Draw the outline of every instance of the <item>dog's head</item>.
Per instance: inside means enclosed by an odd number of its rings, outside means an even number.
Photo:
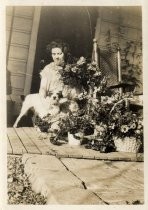
[[[55,105],[59,104],[59,102],[62,97],[62,92],[60,91],[52,93],[51,93],[49,97],[50,98],[50,102],[51,104]]]

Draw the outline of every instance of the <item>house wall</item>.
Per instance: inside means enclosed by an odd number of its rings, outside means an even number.
[[[102,7],[98,9],[98,16],[95,36],[100,49],[108,49],[107,44],[111,44],[110,48],[111,46],[112,48],[115,44],[119,43],[119,47],[121,48],[121,66],[122,74],[127,75],[129,74],[128,69],[126,69],[122,68],[123,64],[123,60],[125,59],[125,48],[127,47],[127,43],[132,41],[133,42],[134,42],[130,48],[128,54],[126,58],[129,62],[129,64],[137,65],[138,69],[135,68],[135,70],[133,73],[141,82],[141,84],[139,81],[139,87],[136,87],[136,91],[140,93],[142,93],[142,46],[141,47],[142,41],[142,14],[141,7]]]
[[[39,23],[40,7],[31,7],[25,6],[21,7],[19,6],[15,7],[7,6],[6,9],[6,40],[7,62],[7,79],[9,86],[9,92],[7,89],[7,99],[8,121],[12,121],[13,116],[18,114],[20,110],[21,106],[21,102],[20,95],[27,95],[30,91],[34,61],[38,28]]]
[[[24,93],[24,88],[26,73],[28,57],[30,41],[31,37],[32,27],[33,22],[34,8],[32,7],[7,7],[6,10],[6,25],[7,55],[7,69],[10,73],[11,81],[12,95],[23,95]]]

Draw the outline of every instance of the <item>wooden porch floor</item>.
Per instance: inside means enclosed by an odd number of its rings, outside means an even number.
[[[25,153],[32,154],[49,155],[53,155],[59,157],[67,158],[88,159],[105,160],[109,160],[136,161],[143,161],[145,156],[141,153],[136,154],[132,153],[117,152],[107,153],[101,153],[97,151],[90,149],[85,149],[83,145],[81,146],[71,146],[68,144],[62,144],[61,146],[57,146],[52,144],[49,139],[41,134],[36,131],[35,128],[31,127],[22,127],[18,128],[7,128],[7,154],[10,155],[21,155]]]
[[[21,155],[25,153],[36,154],[48,154],[46,153],[50,151],[44,141],[42,141],[37,132],[34,128],[30,127],[22,127],[20,128],[7,128],[7,152],[8,154]]]

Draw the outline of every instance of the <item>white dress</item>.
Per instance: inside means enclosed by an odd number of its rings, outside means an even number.
[[[44,67],[40,74],[41,76],[41,81],[40,85],[39,94],[43,96],[44,97],[46,97],[48,92],[62,91],[63,97],[74,98],[80,93],[80,90],[76,87],[74,88],[70,88],[68,85],[64,85],[63,81],[61,79],[61,74],[60,76],[59,70],[63,68],[64,67],[58,66],[56,66],[54,62],[52,62]]]

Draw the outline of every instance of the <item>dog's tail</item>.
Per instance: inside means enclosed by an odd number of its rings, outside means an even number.
[[[26,96],[24,95],[20,95],[21,100],[24,101]]]

